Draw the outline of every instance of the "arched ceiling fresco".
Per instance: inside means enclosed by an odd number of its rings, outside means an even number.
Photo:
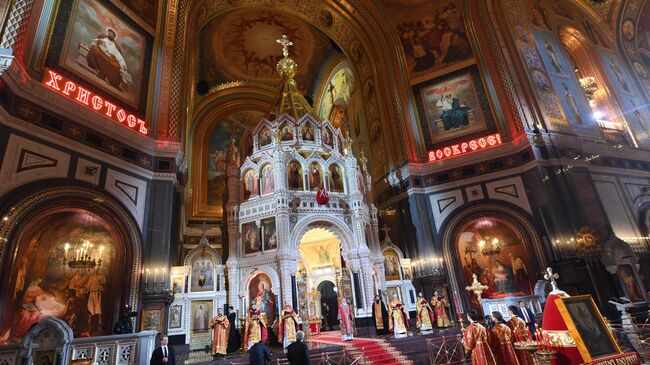
[[[275,69],[277,63],[282,56],[281,46],[275,41],[285,33],[293,43],[290,51],[298,66],[297,82],[303,92],[310,91],[321,64],[333,49],[329,39],[314,27],[300,20],[278,11],[265,9],[244,9],[227,13],[212,20],[202,29],[201,45],[200,78],[212,85],[235,80],[251,80],[277,85],[281,80]]]

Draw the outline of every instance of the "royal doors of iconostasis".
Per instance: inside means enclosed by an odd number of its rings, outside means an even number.
[[[169,320],[167,326],[167,332],[169,336],[185,335],[185,343],[190,345],[190,350],[196,350],[203,349],[211,344],[210,320],[216,315],[218,308],[223,308],[225,314],[227,308],[224,271],[220,256],[217,251],[210,247],[206,237],[204,236],[197,247],[187,254],[184,261],[184,266],[172,267],[171,274],[171,283],[174,299],[169,308]]]

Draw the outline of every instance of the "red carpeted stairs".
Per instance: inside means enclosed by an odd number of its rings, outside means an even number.
[[[321,342],[346,346],[351,346],[359,350],[364,354],[366,358],[374,364],[391,365],[412,364],[412,361],[409,360],[391,345],[383,339],[377,339],[357,338],[352,341],[342,342],[340,336],[319,335],[311,338],[311,342]]]

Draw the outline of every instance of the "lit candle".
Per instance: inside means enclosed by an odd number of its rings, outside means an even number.
[[[155,284],[157,280],[158,268],[155,268],[154,273],[154,278],[153,280],[154,284]]]
[[[78,248],[77,247],[76,252],[75,260],[79,260],[80,254],[80,249]]]
[[[70,244],[69,243],[65,243],[64,248],[65,254],[65,258],[67,261],[68,257],[68,253],[70,246]]]
[[[149,283],[148,282],[149,275],[150,273],[150,269],[148,268],[146,269],[145,284]]]
[[[162,286],[166,285],[165,284],[166,274],[166,268],[163,267],[162,270]]]
[[[457,315],[459,320],[462,320],[461,313],[460,301],[459,300],[458,294],[455,290],[454,293],[454,297],[457,311]]]
[[[99,251],[99,259],[101,259],[102,258],[104,249],[105,249],[103,245],[101,245]]]

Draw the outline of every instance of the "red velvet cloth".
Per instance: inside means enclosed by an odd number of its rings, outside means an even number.
[[[542,329],[550,331],[568,331],[568,327],[564,321],[554,300],[562,298],[558,295],[554,294],[550,294],[547,299],[543,312]],[[571,347],[559,345],[552,348],[557,351],[557,356],[555,360],[553,360],[553,364],[558,365],[576,365],[583,364],[584,361],[576,346]]]

